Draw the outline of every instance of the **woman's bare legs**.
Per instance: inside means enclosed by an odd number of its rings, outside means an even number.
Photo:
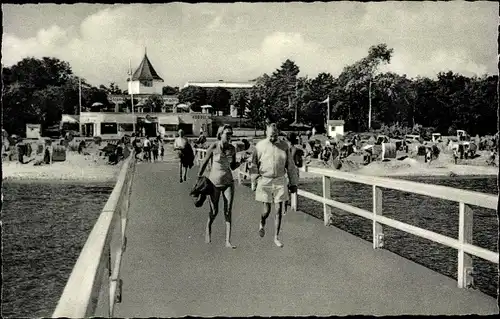
[[[209,201],[210,209],[209,216],[206,227],[206,233],[205,242],[210,244],[211,240],[211,231],[213,222],[215,219],[218,213],[219,200],[221,192],[216,188],[214,188],[214,193],[210,196],[209,197]]]
[[[183,166],[182,161],[179,161],[179,169],[180,183],[184,182],[183,181]]]
[[[186,165],[183,169],[184,169],[183,176],[183,180],[185,181],[187,180],[187,176],[188,168]]]
[[[223,193],[224,210],[224,214],[226,226],[226,239],[225,246],[228,248],[236,248],[236,246],[232,245],[230,240],[231,238],[231,228],[232,214],[232,210],[234,194],[234,184],[232,184],[232,185],[226,188]]]

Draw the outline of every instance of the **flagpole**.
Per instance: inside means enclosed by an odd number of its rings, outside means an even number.
[[[81,136],[83,132],[82,128],[82,124],[81,122],[82,118],[81,114],[82,108],[82,94],[81,83],[81,79],[79,76],[79,130],[80,136]]]
[[[327,123],[328,125],[328,121],[330,120],[330,104],[329,95],[327,98]]]
[[[326,128],[327,136],[329,136],[329,127],[328,122],[330,119],[330,103],[329,96],[328,94],[326,101],[323,102],[326,102],[327,106],[327,111],[326,124]]]
[[[298,80],[296,81],[295,90],[295,123],[297,123],[298,103]]]
[[[136,121],[134,113],[134,104],[133,91],[131,85],[132,79],[132,75],[131,62],[129,58],[129,84],[128,82],[129,93],[131,96],[131,105],[133,121],[133,132],[135,135],[136,131],[136,126],[135,128]]]
[[[82,90],[81,85],[82,87],[81,78],[79,78],[79,114],[81,117],[82,103]]]

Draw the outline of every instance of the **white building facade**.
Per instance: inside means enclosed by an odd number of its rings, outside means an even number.
[[[186,88],[190,86],[206,88],[219,88],[217,87],[223,88],[227,90],[232,94],[237,94],[238,91],[245,90],[251,90],[255,86],[255,82],[226,82],[219,80],[220,81],[208,82],[194,82],[188,81],[182,88]],[[234,105],[230,105],[230,117],[238,117],[238,110]]]
[[[133,134],[135,125],[135,133],[144,136],[172,136],[178,129],[182,129],[189,135],[197,135],[202,131],[208,134],[212,134],[212,115],[175,107],[180,103],[176,95],[163,95],[164,80],[156,72],[146,54],[141,63],[134,73],[128,79],[128,95],[109,95],[108,100],[115,104],[114,112],[81,112],[79,119],[81,136],[100,136],[104,138],[119,138],[126,134]],[[154,110],[147,107],[145,103],[152,95],[161,96],[164,105],[159,109]],[[134,112],[127,107],[120,107],[133,96],[134,102]]]
[[[328,132],[327,130],[327,135],[330,137],[335,137],[340,135],[344,135],[344,126],[345,122],[342,120],[329,120],[327,124]]]

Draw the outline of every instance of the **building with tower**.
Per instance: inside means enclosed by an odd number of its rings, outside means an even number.
[[[139,66],[133,74],[132,77],[127,79],[128,85],[128,94],[140,95],[145,94],[158,94],[162,95],[164,83],[164,81],[158,74],[153,67],[146,53],[145,54],[142,61]]]
[[[144,57],[134,73],[129,72],[128,85],[128,94],[118,95],[109,95],[108,100],[114,104],[114,112],[96,112],[82,111],[79,117],[81,136],[100,136],[104,138],[119,138],[126,134],[130,135],[134,132],[143,136],[173,136],[178,129],[182,129],[189,135],[197,135],[202,131],[212,135],[212,114],[193,112],[188,108],[184,108],[179,105],[179,101],[177,95],[163,95],[164,79],[156,72],[145,51]],[[148,102],[152,99],[161,100],[159,107],[152,108]],[[133,102],[133,110],[130,104],[131,98]]]

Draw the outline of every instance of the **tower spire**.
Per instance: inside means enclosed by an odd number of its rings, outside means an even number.
[[[147,55],[147,46],[145,46],[145,55]]]

